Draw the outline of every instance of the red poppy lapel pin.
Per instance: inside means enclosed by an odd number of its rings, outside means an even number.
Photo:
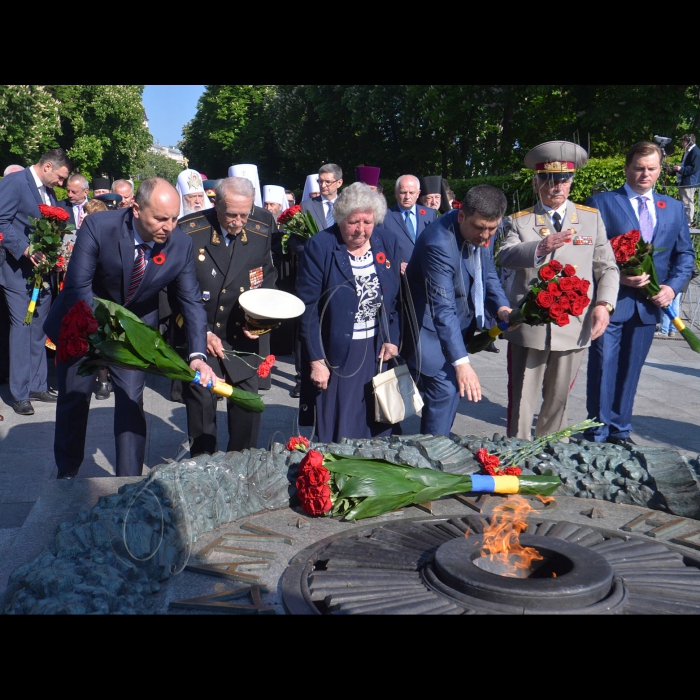
[[[165,262],[166,258],[166,254],[162,251],[152,257],[152,261],[157,265],[161,265]]]
[[[656,203],[657,207],[661,209],[665,209],[667,205],[666,206],[666,202],[662,200],[658,200]]]
[[[391,265],[390,261],[387,260],[385,255],[382,251],[378,252],[375,259],[378,264],[385,264],[386,268],[390,269]]]
[[[426,215],[426,210],[424,209],[419,209],[419,214],[423,216]]]

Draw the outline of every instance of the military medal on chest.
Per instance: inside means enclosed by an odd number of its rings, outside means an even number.
[[[205,250],[204,248],[200,248],[199,251],[198,259],[200,262],[204,262],[205,260],[205,256],[204,254]]]

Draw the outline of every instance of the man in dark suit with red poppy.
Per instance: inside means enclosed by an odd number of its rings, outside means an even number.
[[[58,338],[63,317],[80,298],[92,307],[94,296],[123,305],[150,326],[157,326],[159,292],[166,287],[174,291],[184,318],[190,352],[188,359],[191,369],[200,372],[202,385],[218,379],[206,362],[206,316],[194,268],[194,258],[191,239],[177,227],[180,205],[179,194],[165,179],[153,178],[141,183],[133,207],[88,217],[82,227],[73,252],[63,288],[49,314],[44,327],[51,338]],[[58,362],[58,397],[54,449],[59,478],[75,477],[83,459],[89,407],[95,376],[83,377],[78,374],[79,359],[72,362]],[[116,476],[141,476],[145,452],[146,422],[143,407],[144,372],[110,367],[115,398],[114,432],[116,441]],[[140,277],[133,272],[143,267],[145,263],[145,270]]]
[[[616,307],[604,334],[592,343],[589,354],[587,380],[587,416],[605,424],[586,432],[586,438],[630,447],[634,443],[630,436],[634,400],[642,369],[653,340],[656,325],[661,319],[661,308],[669,305],[690,278],[694,262],[694,254],[684,207],[677,199],[653,192],[661,171],[662,151],[655,143],[639,142],[631,147],[626,156],[625,170],[626,182],[620,189],[593,195],[585,203],[600,210],[609,240],[633,230],[639,230],[643,239],[654,245],[653,259],[660,284],[660,293],[650,299],[641,291],[649,279],[647,274],[636,276],[620,275],[620,287]]]
[[[42,325],[51,304],[51,295],[48,288],[42,289],[37,304],[33,323],[26,325],[24,321],[34,288],[30,281],[36,266],[43,258],[43,253],[30,253],[29,234],[33,230],[28,217],[41,218],[39,204],[56,205],[53,187],[63,184],[69,173],[70,161],[63,149],[53,149],[42,156],[38,163],[18,172],[10,173],[0,181],[0,230],[4,238],[3,243],[7,256],[4,264],[0,265],[0,283],[4,289],[6,301],[10,314],[10,389],[14,400],[13,409],[18,415],[33,415],[34,411],[31,400],[55,403],[57,397],[48,391],[45,343],[46,337]]]
[[[395,190],[397,204],[389,208],[382,226],[395,234],[399,244],[401,259],[401,271],[404,272],[411,258],[416,240],[420,235],[437,217],[436,210],[416,204],[421,192],[418,178],[412,175],[403,175],[397,179]]]

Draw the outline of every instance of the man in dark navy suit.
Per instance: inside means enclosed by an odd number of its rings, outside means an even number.
[[[484,308],[488,308],[499,320],[508,321],[511,310],[496,271],[490,243],[499,226],[507,205],[505,195],[498,189],[489,185],[473,187],[467,194],[460,210],[454,210],[442,216],[420,235],[406,271],[419,327],[419,340],[415,349],[409,341],[403,345],[409,366],[420,377],[424,392],[424,405],[421,422],[421,433],[449,436],[461,396],[473,402],[482,399],[479,378],[471,365],[466,346],[478,327],[483,327]]]
[[[661,171],[662,151],[655,143],[639,141],[627,152],[625,168],[626,182],[621,188],[589,197],[585,204],[600,210],[609,240],[632,230],[639,230],[644,240],[651,241],[655,249],[653,256],[661,291],[649,300],[640,290],[649,282],[649,275],[631,276],[621,274],[617,304],[604,334],[592,342],[589,353],[587,376],[587,409],[589,418],[596,419],[605,425],[586,432],[586,438],[627,446],[635,444],[630,437],[633,404],[643,365],[652,343],[656,325],[661,319],[661,308],[669,305],[690,277],[694,262],[694,255],[683,205],[676,199],[655,193],[654,188]]]
[[[51,304],[51,295],[47,285],[41,291],[36,306],[35,316],[31,324],[24,324],[33,289],[30,279],[33,275],[35,266],[44,258],[43,253],[30,253],[29,234],[33,230],[28,217],[41,218],[39,204],[57,205],[52,187],[63,184],[69,173],[70,161],[63,149],[53,149],[42,156],[38,163],[18,172],[9,174],[0,181],[0,231],[3,235],[3,246],[6,251],[6,260],[0,267],[0,283],[3,287],[10,316],[10,389],[14,400],[13,409],[20,415],[31,415],[35,412],[30,400],[54,403],[57,397],[48,391],[46,353],[45,349],[46,335],[42,327]],[[46,274],[45,283],[50,278]]]
[[[202,385],[219,380],[207,364],[206,315],[196,277],[192,241],[177,225],[181,200],[174,187],[159,177],[142,182],[132,208],[106,212],[87,218],[77,239],[62,291],[57,298],[45,323],[45,331],[53,338],[58,339],[62,318],[81,298],[92,307],[95,296],[123,305],[149,325],[157,327],[159,292],[166,287],[174,291],[184,318],[189,352],[188,361],[192,369],[200,372]],[[59,478],[75,477],[83,459],[89,407],[95,376],[83,377],[77,373],[80,360],[68,363],[58,362],[58,396],[54,448]],[[143,407],[144,372],[110,367],[115,398],[114,432],[116,441],[116,476],[141,476],[145,451],[146,423]],[[134,269],[142,251],[145,258],[145,271],[134,292]]]
[[[428,207],[416,205],[421,192],[418,178],[412,175],[403,175],[397,179],[395,190],[396,204],[388,209],[382,226],[395,234],[399,243],[401,256],[401,272],[405,272],[406,266],[411,258],[416,240],[427,227],[437,218],[436,211]]]
[[[70,217],[70,223],[79,229],[84,215],[83,208],[88,200],[89,184],[87,180],[83,175],[77,173],[70,176],[66,182],[67,198],[58,202],[58,206],[66,210]]]
[[[695,207],[694,202],[696,192],[700,183],[700,151],[696,145],[694,134],[685,134],[681,140],[681,144],[684,149],[684,153],[682,161],[680,165],[676,165],[671,168],[672,172],[676,174],[679,187],[679,195],[685,210],[689,226],[693,225]]]

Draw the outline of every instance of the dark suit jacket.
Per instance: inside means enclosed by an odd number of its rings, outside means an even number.
[[[83,299],[92,307],[95,296],[123,305],[150,326],[157,326],[159,292],[167,286],[172,288],[184,317],[190,353],[198,352],[206,355],[206,316],[195,272],[195,264],[191,240],[180,228],[175,228],[164,245],[155,244],[151,258],[161,252],[166,256],[162,265],[149,260],[141,284],[128,304],[124,304],[134,266],[134,223],[132,208],[120,210],[95,213],[86,219],[77,238],[65,279],[64,287],[51,308],[43,328],[49,337],[58,338],[63,317],[79,299]]]
[[[302,210],[310,213],[316,222],[319,228],[319,231],[326,229],[326,213],[327,209],[324,205],[325,200],[320,196],[301,201]]]
[[[464,243],[457,222],[459,210],[454,210],[439,218],[418,237],[413,255],[406,271],[419,329],[419,339],[417,353],[408,343],[404,346],[411,362],[422,374],[431,377],[436,375],[447,361],[451,363],[467,355],[463,334],[470,326],[474,316],[471,294],[472,279],[465,267],[469,246]],[[510,305],[499,280],[494,264],[492,247],[480,247],[485,306],[495,315],[500,307]]]
[[[225,358],[222,362],[232,382],[239,383],[254,375],[261,360],[254,353],[265,355],[260,340],[251,340],[243,334],[242,329],[245,324],[245,314],[238,302],[240,294],[253,288],[275,288],[276,271],[272,263],[271,252],[272,228],[275,224],[273,216],[263,209],[255,207],[244,230],[235,242],[233,252],[227,245],[216,214],[216,209],[210,209],[183,217],[178,224],[187,234],[192,243],[195,268],[207,317],[207,330],[212,332],[220,338],[225,349],[252,354],[242,357]],[[218,358],[207,357],[209,364],[216,372],[220,371]],[[173,307],[180,307],[175,301]]]
[[[3,235],[3,246],[8,253],[5,263],[0,268],[0,284],[16,290],[27,290],[27,280],[34,270],[34,266],[23,254],[29,244],[29,235],[31,228],[29,217],[40,218],[41,214],[38,205],[43,203],[31,172],[31,166],[24,170],[5,176],[0,182],[0,231]],[[49,191],[51,202],[56,205],[56,200]],[[28,290],[28,296],[32,293]]]
[[[343,367],[349,352],[358,301],[355,282],[346,247],[337,224],[329,229],[323,230],[307,241],[301,258],[297,282],[297,295],[304,301],[306,308],[302,321],[302,338],[308,359],[314,360],[326,358],[333,367]],[[396,240],[385,231],[375,229],[370,237],[377,275],[381,286],[384,310],[380,318],[380,341],[399,345],[400,339],[398,301],[400,282],[400,270]],[[380,263],[380,254],[384,256],[386,262]]]
[[[396,204],[388,209],[385,219],[383,223],[383,227],[395,234],[400,247],[401,262],[408,262],[411,258],[414,247],[414,243],[406,227],[404,214],[402,209]],[[417,204],[416,209],[417,226],[416,233],[416,240],[421,234],[437,217],[436,211],[430,208],[421,206]]]
[[[681,177],[680,186],[694,186],[700,184],[700,149],[697,145],[687,152],[681,171],[678,173]]]
[[[657,221],[652,241],[655,248],[654,257],[654,261],[660,283],[672,287],[677,295],[689,279],[694,265],[694,254],[683,205],[676,199],[654,193],[653,198]],[[614,191],[597,194],[586,199],[586,205],[596,208],[600,211],[609,240],[639,227],[639,221],[629,200],[626,190],[622,187]],[[661,317],[661,310],[636,289],[621,285],[615,310],[612,320],[616,322],[630,320],[637,311],[642,324],[657,324]]]

